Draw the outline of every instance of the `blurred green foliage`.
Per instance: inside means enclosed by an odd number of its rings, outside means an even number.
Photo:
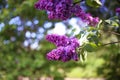
[[[86,0],[86,3],[90,6],[95,8],[96,7],[97,8],[101,6],[103,4],[99,1],[101,0]]]
[[[4,28],[3,26],[1,30],[0,28],[0,80],[16,80],[18,76],[27,76],[32,78],[37,77],[37,78],[43,76],[51,76],[55,77],[55,80],[60,79],[64,79],[62,78],[67,76],[70,77],[105,77],[111,80],[118,80],[120,76],[120,64],[119,59],[120,61],[120,54],[119,56],[120,50],[120,44],[118,45],[111,45],[106,47],[102,49],[101,48],[95,52],[91,53],[88,57],[88,61],[87,61],[83,63],[78,61],[78,62],[71,61],[66,63],[62,62],[48,61],[46,58],[46,53],[53,49],[55,46],[50,43],[46,42],[43,38],[39,40],[39,45],[40,49],[31,49],[30,44],[26,47],[23,45],[25,40],[30,40],[25,36],[27,31],[33,32],[37,34],[38,34],[38,32],[37,32],[39,28],[42,28],[46,31],[43,33],[39,33],[41,35],[45,35],[49,29],[53,28],[54,26],[50,27],[52,28],[47,29],[43,27],[44,23],[49,22],[55,23],[55,21],[49,20],[48,21],[47,14],[45,11],[39,11],[34,8],[34,3],[38,0],[0,0],[0,24],[4,23]],[[94,6],[95,3],[97,3],[97,7],[102,4],[97,0],[94,4],[88,2],[88,5],[86,5],[87,11],[91,13],[95,16],[98,16],[105,20],[106,19],[111,16],[115,15],[115,7],[118,7],[120,4],[119,2],[112,0],[106,0],[105,4],[108,11],[104,11],[100,12],[101,7],[96,10],[90,5]],[[112,40],[110,39],[112,38],[118,40],[120,39],[120,36],[114,36],[108,33],[109,30],[113,30],[115,32],[120,33],[120,25],[116,22],[111,22],[111,20],[106,21],[108,22],[103,23],[102,28],[103,26],[103,30],[102,34],[101,41],[106,43]],[[21,24],[10,24],[11,19],[15,18],[16,17],[20,17]],[[92,43],[85,46],[86,48],[90,52],[96,49],[96,45]],[[29,39],[33,42],[35,42],[36,38],[37,37],[33,38],[31,38]],[[34,24],[35,19],[39,21],[38,24]],[[90,39],[90,41],[93,41],[97,37],[93,36],[94,38]],[[26,25],[27,22],[31,21],[31,25]],[[19,26],[20,27],[24,28],[22,30],[18,30]],[[109,24],[113,23],[112,27],[109,27]],[[95,47],[91,47],[92,44]],[[76,74],[74,74],[78,71],[80,71]],[[78,0],[76,0],[77,3]]]

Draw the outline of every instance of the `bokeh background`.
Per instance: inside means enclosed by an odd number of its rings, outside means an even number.
[[[55,46],[45,40],[45,35],[51,33],[65,34],[70,33],[70,28],[73,27],[79,28],[81,27],[79,26],[84,24],[80,23],[79,19],[73,16],[68,20],[67,21],[49,20],[47,16],[47,12],[45,11],[41,11],[34,9],[34,5],[37,0],[0,0],[0,80],[17,80],[19,76],[24,76],[29,77],[32,79],[41,77],[45,76],[46,77],[52,77],[56,80],[63,80],[64,77],[79,78],[104,78],[110,80],[119,80],[120,78],[120,44],[114,44],[103,47],[94,52],[88,53],[87,59],[85,62],[77,61],[79,62],[72,61],[66,62],[52,61],[48,61],[46,58],[46,53],[52,50]],[[115,13],[115,9],[120,6],[120,0],[101,0],[101,1],[103,5],[102,6],[98,8],[94,8],[89,6],[85,4],[84,0],[80,5],[85,11],[90,13],[94,16],[97,16],[104,20],[114,16],[118,14]],[[103,25],[104,31],[103,29],[101,40],[103,40],[103,42],[107,42],[111,41],[120,40],[120,35],[113,35],[108,32],[109,30],[113,30],[115,32],[120,33],[120,25],[116,27],[107,25]]]

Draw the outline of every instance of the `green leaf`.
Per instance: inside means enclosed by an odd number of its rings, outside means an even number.
[[[97,8],[101,6],[103,4],[99,1],[101,0],[86,0],[87,5],[91,7]]]
[[[105,22],[113,26],[117,26],[118,28],[119,25],[117,21],[113,20],[105,20]]]
[[[99,43],[99,39],[98,36],[94,35],[90,36],[88,36],[89,43],[90,42],[95,42],[93,43],[97,44]]]
[[[89,52],[91,52],[95,51],[98,47],[95,43],[87,43],[86,45],[85,43],[84,50],[85,50]]]

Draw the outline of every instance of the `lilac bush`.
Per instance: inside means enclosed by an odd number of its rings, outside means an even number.
[[[54,49],[51,51],[47,53],[47,59],[50,60],[54,60],[66,62],[71,60],[78,61],[79,59],[84,60],[85,60],[86,54],[86,52],[91,52],[95,50],[100,46],[102,45],[100,39],[100,29],[102,29],[101,26],[102,24],[106,24],[106,23],[113,26],[119,26],[118,17],[117,17],[102,21],[99,17],[93,17],[92,14],[88,13],[87,13],[76,3],[79,3],[85,0],[83,0],[76,2],[74,1],[76,0],[37,0],[39,1],[35,3],[35,8],[39,10],[44,10],[48,13],[48,17],[49,19],[66,20],[71,18],[71,16],[75,16],[81,19],[83,23],[87,23],[87,26],[84,27],[88,27],[84,30],[79,32],[79,34],[75,35],[73,36],[75,37],[68,37],[65,35],[52,34],[46,35],[46,40],[47,40],[52,43],[56,45],[56,49]],[[92,7],[96,5],[96,7],[98,7],[103,4],[98,0],[86,0],[87,4]],[[116,11],[119,15],[120,13],[120,8],[117,8]],[[79,54],[80,58],[78,56]]]

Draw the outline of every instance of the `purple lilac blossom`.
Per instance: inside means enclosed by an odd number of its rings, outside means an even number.
[[[35,4],[35,8],[39,9],[40,10],[46,10],[48,13],[48,18],[51,19],[56,19],[65,20],[71,17],[73,13],[75,16],[76,14],[76,16],[81,18],[85,23],[86,21],[89,25],[94,26],[96,26],[98,24],[99,20],[99,18],[95,18],[91,16],[91,15],[86,13],[81,9],[79,5],[73,3],[73,0],[37,0],[39,1]],[[117,12],[120,12],[118,7]]]
[[[76,50],[77,47],[79,47],[79,43],[77,39],[78,38],[70,38],[64,35],[50,34],[52,35],[48,35],[46,36],[46,40],[47,40],[53,43],[57,46],[57,48],[52,50],[52,51],[47,54],[47,59],[50,60],[59,60],[64,62],[68,61],[72,59],[73,60],[78,61],[79,58],[78,57]]]
[[[71,5],[66,3],[65,1],[61,1],[60,3],[56,5],[56,11],[55,9],[56,15],[57,20],[58,19],[65,20],[69,18],[72,14],[71,8],[73,7]]]
[[[50,35],[46,35],[46,40],[47,40],[55,44],[57,47],[62,46],[67,46],[68,42],[69,44],[68,37],[63,35],[64,36],[61,36],[56,34],[52,34]]]
[[[71,45],[76,48],[77,47],[79,46],[79,42],[78,42],[77,38],[70,38],[64,35],[50,34],[51,35],[46,35],[46,40],[47,40],[55,44],[57,47],[62,46],[67,47],[65,46]]]
[[[54,5],[55,7],[53,0],[38,0],[37,4],[36,2],[35,4],[35,8],[39,9],[40,10],[44,10],[53,11],[54,9]]]
[[[90,15],[91,14],[86,13],[81,9],[79,5],[76,5],[73,7],[74,13],[77,17],[80,17],[83,21],[88,23],[88,24],[92,26],[96,26],[98,24],[99,20],[99,18],[97,17],[95,18]]]
[[[64,53],[64,47],[58,47],[57,49],[53,49],[52,51],[47,54],[47,59],[50,60],[60,60],[62,53]]]
[[[52,51],[47,54],[47,59],[50,60],[57,60],[65,62],[71,60],[71,59],[77,61],[79,60],[78,56],[74,47],[70,46],[63,47],[61,46],[62,47],[57,47],[57,49],[53,49]]]
[[[72,5],[73,1],[74,0],[58,0],[60,1],[56,0],[40,0],[35,4],[35,8],[36,8],[40,10],[45,10],[49,11],[48,18],[52,19],[56,19],[65,20],[67,19],[72,15],[71,10]]]

